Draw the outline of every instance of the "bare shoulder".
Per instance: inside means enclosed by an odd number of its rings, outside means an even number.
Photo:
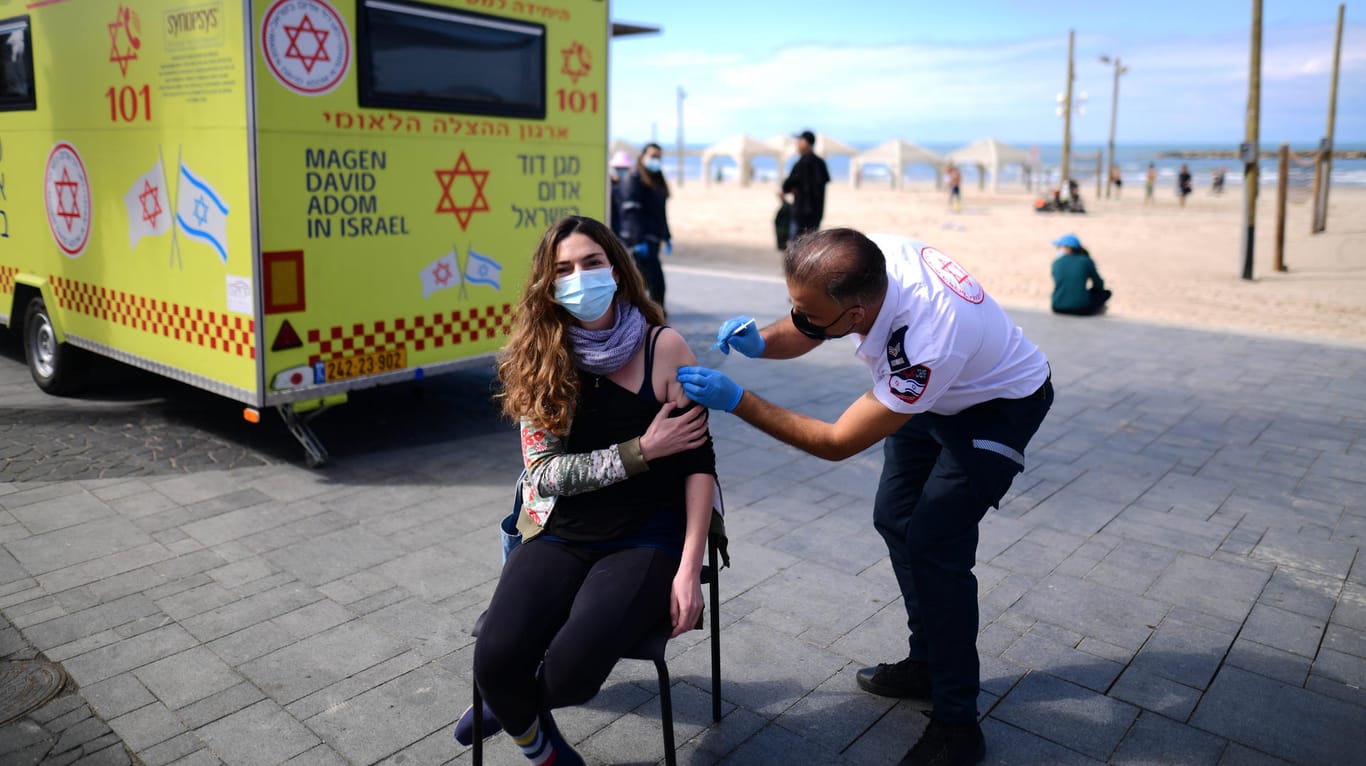
[[[688,401],[676,379],[677,367],[695,365],[697,362],[696,357],[681,335],[671,328],[666,327],[660,333],[655,350],[654,379],[658,401],[671,401],[680,406],[686,405]]]
[[[695,365],[697,360],[695,355],[679,332],[669,327],[665,327],[660,333],[656,348],[656,357],[659,365],[673,367],[689,365]]]

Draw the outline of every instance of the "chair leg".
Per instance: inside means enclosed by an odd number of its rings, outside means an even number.
[[[666,663],[662,660],[656,660],[655,664],[658,672],[660,692],[661,722],[663,733],[666,766],[676,766],[676,758],[671,695],[670,680]]]
[[[473,695],[472,693],[473,703],[472,710],[474,711],[472,723],[473,749],[472,761],[474,766],[482,766],[483,745],[482,696],[476,682],[472,681]]]
[[[710,626],[710,637],[712,668],[712,722],[719,722],[721,718],[721,687],[719,629],[719,594],[717,558],[717,553],[714,546],[709,546],[709,555],[713,576],[709,585],[711,603]]]

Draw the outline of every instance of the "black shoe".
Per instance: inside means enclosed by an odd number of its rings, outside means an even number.
[[[926,663],[914,661],[908,658],[897,663],[883,664],[859,670],[857,674],[857,684],[864,690],[880,696],[915,700],[927,703],[931,702],[931,684]]]
[[[985,741],[978,722],[958,724],[944,723],[931,718],[922,736],[900,761],[899,766],[974,766],[985,759]]]

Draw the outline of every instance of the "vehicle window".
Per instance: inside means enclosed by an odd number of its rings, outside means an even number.
[[[31,40],[29,17],[23,16],[0,21],[0,110],[8,111],[21,110],[34,110],[36,106],[32,61]]]
[[[393,0],[362,0],[358,31],[359,103],[363,106],[532,118],[545,117],[545,26]]]

